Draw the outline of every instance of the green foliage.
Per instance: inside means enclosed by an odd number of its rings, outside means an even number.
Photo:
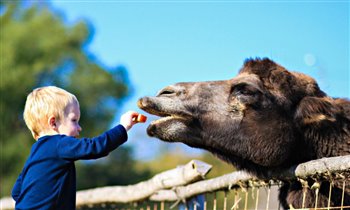
[[[81,125],[83,129],[82,136],[95,136],[108,128],[122,99],[130,93],[127,71],[124,67],[117,67],[113,69],[107,69],[96,61],[85,49],[92,37],[91,27],[85,22],[79,22],[69,26],[65,24],[62,17],[57,14],[44,3],[35,4],[18,1],[1,1],[0,8],[2,12],[0,18],[1,27],[0,34],[1,57],[0,66],[1,75],[0,90],[0,114],[1,124],[0,128],[1,138],[1,188],[0,197],[10,194],[13,185],[29,153],[30,148],[34,141],[22,118],[22,114],[27,94],[35,87],[46,85],[56,85],[68,90],[77,96],[81,107]],[[111,169],[108,173],[109,179],[102,183],[111,183],[111,178],[118,180],[119,170],[124,169],[120,167]],[[90,163],[85,169],[83,164],[79,167],[83,172],[90,171],[107,170],[105,165],[95,167]],[[122,156],[120,158],[127,162],[132,161],[127,149],[121,149]],[[118,165],[113,158],[107,164]],[[95,172],[96,176],[102,176],[100,171]],[[140,174],[135,173],[134,179]]]
[[[27,94],[35,87],[46,85],[55,85],[66,89],[76,95],[80,102],[81,114],[81,125],[83,129],[82,136],[95,136],[107,129],[120,103],[131,92],[126,69],[121,66],[112,69],[108,69],[100,64],[85,50],[93,36],[91,27],[85,22],[79,22],[72,25],[66,25],[62,17],[54,12],[43,3],[25,5],[20,1],[0,1],[1,12],[0,21],[0,51],[1,55],[0,66],[0,98],[1,172],[0,197],[10,195],[11,189],[29,153],[30,148],[34,141],[22,118],[22,114]],[[85,189],[99,186],[135,184],[165,170],[172,169],[178,165],[185,164],[192,159],[199,159],[213,165],[213,171],[209,173],[209,177],[218,176],[233,170],[231,166],[206,153],[202,156],[191,157],[184,151],[166,152],[152,161],[148,162],[135,161],[131,156],[132,152],[129,147],[122,146],[105,158],[98,161],[77,162],[77,175],[78,189]]]

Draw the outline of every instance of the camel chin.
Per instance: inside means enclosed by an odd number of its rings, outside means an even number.
[[[151,122],[147,129],[147,132],[149,136],[154,137],[170,142],[177,142],[181,131],[187,132],[187,127],[183,118],[175,116],[168,116],[166,117],[162,117],[159,119]]]

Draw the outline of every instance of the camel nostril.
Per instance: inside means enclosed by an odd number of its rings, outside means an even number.
[[[160,91],[157,95],[158,96],[171,96],[176,94],[177,93],[173,90],[168,89],[164,89]]]
[[[165,90],[161,92],[160,95],[169,95],[175,93],[173,91]]]
[[[164,88],[158,92],[157,96],[168,96],[175,95],[176,93],[175,89],[174,89],[170,86]]]
[[[185,87],[183,87],[183,86],[179,84],[174,84],[176,85],[171,85],[164,88],[158,92],[157,97],[165,96],[164,97],[178,96],[185,93]]]

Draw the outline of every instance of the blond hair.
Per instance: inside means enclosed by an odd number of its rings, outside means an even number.
[[[53,86],[47,86],[34,89],[27,97],[27,98],[23,115],[26,124],[35,139],[38,137],[41,132],[45,131],[48,127],[48,121],[51,116],[54,116],[57,120],[64,119],[67,109],[68,105],[75,103],[79,105],[77,98],[72,94],[67,91],[57,87]]]

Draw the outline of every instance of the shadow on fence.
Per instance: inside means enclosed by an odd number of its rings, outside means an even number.
[[[350,154],[348,156],[325,158],[304,163],[284,171],[272,171],[265,180],[258,179],[246,172],[240,171],[235,172],[211,179],[203,180],[205,175],[209,172],[212,166],[200,161],[194,160],[183,166],[158,174],[151,179],[134,185],[124,186],[106,187],[80,191],[77,194],[77,210],[83,210],[103,209],[124,210],[165,210],[169,209],[184,210],[217,210],[260,209],[282,209],[280,204],[277,198],[279,189],[283,183],[298,180],[303,188],[303,200],[302,209],[304,209],[304,203],[309,199],[306,192],[311,190],[316,202],[312,209],[350,209],[349,203],[350,169]],[[319,191],[321,183],[328,184],[326,188],[329,192],[328,203],[319,205],[318,201]],[[12,198],[1,198],[1,209],[13,209],[14,205]],[[331,196],[337,196],[336,200],[340,201],[340,206],[332,206],[331,202]],[[336,184],[339,192],[333,193]],[[312,186],[310,186],[308,180],[312,180]]]

